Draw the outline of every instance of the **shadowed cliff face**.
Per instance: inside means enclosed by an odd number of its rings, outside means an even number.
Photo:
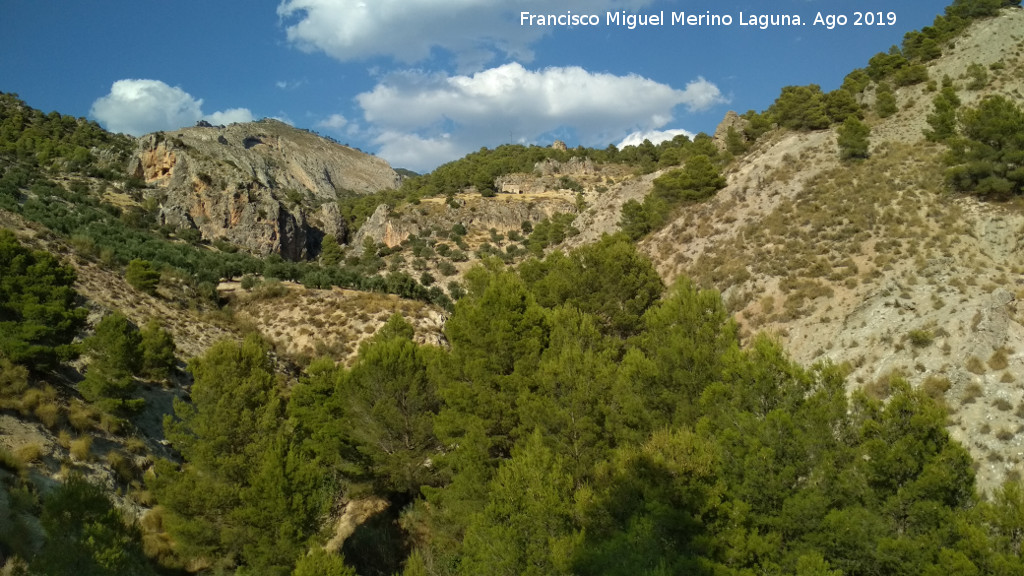
[[[277,253],[294,260],[315,256],[319,252],[320,240],[328,233],[344,239],[348,231],[335,203],[338,190],[368,193],[398,186],[400,178],[385,161],[273,120],[223,127],[195,127],[169,133],[156,133],[141,137],[128,168],[129,174],[145,181],[148,186],[147,197],[154,198],[160,205],[160,223],[178,229],[197,229],[206,240],[224,239],[258,255]]]

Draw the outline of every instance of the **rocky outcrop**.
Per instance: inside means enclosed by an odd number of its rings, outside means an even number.
[[[742,136],[746,123],[747,122],[734,111],[729,110],[716,129],[712,139],[715,145],[721,150],[726,150],[727,146],[727,138],[730,127]]]
[[[160,223],[177,229],[196,228],[206,240],[224,239],[260,256],[277,252],[287,259],[302,259],[317,255],[323,235],[331,234],[343,241],[347,235],[347,227],[335,204],[338,191],[368,193],[398,186],[400,178],[385,161],[273,120],[222,127],[199,126],[168,133],[154,133],[141,138],[128,167],[129,174],[145,181],[149,188],[145,194],[158,200]]]
[[[342,514],[336,522],[333,536],[324,546],[324,550],[330,553],[335,554],[340,552],[344,543],[355,531],[361,525],[371,518],[387,509],[389,505],[388,501],[380,497],[372,496],[367,498],[352,500],[347,503]]]
[[[573,197],[567,194],[550,193],[527,198],[516,195],[499,195],[493,199],[471,194],[459,195],[450,203],[438,198],[422,200],[419,205],[409,204],[403,205],[393,210],[384,205],[379,206],[371,217],[362,225],[349,244],[353,254],[361,254],[364,243],[367,239],[393,247],[403,242],[413,234],[419,234],[428,228],[447,230],[457,224],[465,226],[470,237],[487,235],[491,229],[503,234],[513,231],[521,231],[523,222],[535,224],[558,213],[577,213],[578,208]]]
[[[385,204],[380,204],[355,235],[351,243],[355,253],[361,253],[363,245],[366,239],[371,239],[376,243],[382,243],[390,247],[396,246],[413,234],[418,234],[421,229],[417,221],[404,219],[399,214],[396,218],[391,218],[391,209]]]
[[[589,158],[575,156],[564,162],[560,162],[549,158],[535,164],[534,170],[542,176],[560,175],[573,176],[597,174],[597,168],[594,162]]]
[[[495,187],[499,193],[510,194],[527,194],[543,192],[547,188],[544,183],[535,176],[531,174],[521,173],[513,173],[498,177],[495,181]]]

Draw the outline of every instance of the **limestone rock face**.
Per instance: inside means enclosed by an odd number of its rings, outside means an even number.
[[[471,194],[458,195],[452,205],[438,198],[425,199],[418,205],[406,204],[392,210],[385,205],[379,206],[372,216],[362,225],[349,244],[353,254],[361,254],[366,239],[392,247],[400,244],[413,234],[419,235],[429,228],[449,229],[456,224],[461,224],[469,230],[470,236],[483,238],[491,229],[503,234],[513,231],[521,231],[523,222],[535,224],[558,213],[577,213],[577,207],[572,195],[553,193],[526,197],[509,194],[501,194],[494,198],[486,198]]]
[[[412,234],[418,234],[421,229],[418,223],[397,217],[393,218],[389,207],[385,204],[380,204],[355,235],[351,244],[355,253],[361,253],[363,244],[368,237],[376,243],[382,243],[390,247],[396,246],[405,240]]]
[[[399,186],[401,177],[384,161],[272,119],[223,127],[199,126],[174,132],[149,134],[139,139],[136,151],[129,163],[128,174],[145,181],[150,188],[146,194],[159,200],[161,223],[178,229],[195,228],[206,240],[224,239],[256,254],[277,253],[294,260],[316,256],[323,235],[332,234],[344,242],[347,236],[347,227],[334,202],[338,191],[369,193]]]
[[[743,130],[747,122],[734,111],[729,110],[716,129],[712,139],[716,146],[721,150],[726,150],[726,139],[730,128],[733,128],[737,133],[743,134]]]
[[[569,176],[578,175],[591,175],[597,172],[594,162],[590,158],[586,158],[575,156],[564,162],[560,162],[550,158],[537,163],[533,169],[543,176],[558,175],[565,175]]]

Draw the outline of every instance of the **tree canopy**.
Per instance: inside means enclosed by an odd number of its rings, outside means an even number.
[[[46,369],[54,366],[58,360],[68,358],[73,352],[71,342],[86,319],[86,310],[77,306],[77,294],[73,287],[76,275],[71,267],[63,265],[48,252],[30,250],[21,245],[11,231],[0,230],[0,352],[14,362],[36,369]]]

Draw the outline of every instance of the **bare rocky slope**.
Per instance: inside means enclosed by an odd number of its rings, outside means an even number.
[[[934,94],[924,83],[896,90],[899,112],[885,119],[870,115],[872,157],[856,165],[839,162],[835,130],[796,133],[782,131],[764,136],[748,154],[728,170],[728,185],[707,203],[682,208],[670,224],[640,243],[667,283],[684,274],[721,291],[748,335],[761,330],[776,335],[798,361],[847,363],[852,370],[848,384],[884,396],[889,374],[898,373],[944,399],[950,410],[950,432],[968,446],[979,465],[979,487],[989,490],[1009,475],[1019,477],[1024,469],[1024,313],[1019,301],[1024,292],[1024,252],[1021,245],[1024,217],[1020,202],[990,203],[948,193],[942,183],[944,147],[927,142],[923,135]],[[1010,9],[998,18],[977,23],[942,58],[928,65],[930,79],[952,78],[965,107],[990,94],[999,94],[1024,103],[1024,10]],[[613,210],[626,199],[601,198],[608,208],[579,216],[577,226],[588,231],[573,244],[614,228]],[[967,89],[966,68],[974,62],[983,65],[990,75],[986,88]],[[865,103],[871,106],[873,97],[869,90]]]
[[[366,193],[397,187],[401,178],[385,161],[275,120],[266,119],[258,122],[234,124],[227,126],[198,126],[173,132],[149,134],[139,139],[136,151],[129,163],[128,173],[148,184],[147,197],[159,203],[159,222],[176,229],[197,229],[206,240],[223,239],[258,255],[277,253],[288,259],[297,260],[318,254],[321,239],[328,233],[344,239],[348,230],[335,202],[339,193]]]

